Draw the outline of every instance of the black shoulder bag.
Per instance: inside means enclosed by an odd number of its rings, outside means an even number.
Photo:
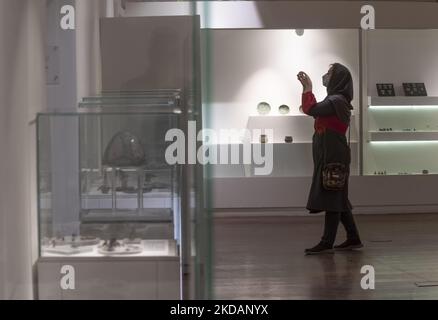
[[[326,148],[327,148],[325,136],[326,133],[324,133],[324,165],[322,173],[323,183],[324,189],[334,191],[338,191],[343,190],[346,184],[349,174],[349,168],[345,164],[336,162],[332,163],[327,163],[326,158]],[[348,145],[350,149],[350,125],[349,127]]]

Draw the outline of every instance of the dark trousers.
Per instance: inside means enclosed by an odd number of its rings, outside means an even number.
[[[335,240],[339,223],[340,222],[342,223],[346,231],[347,235],[347,239],[352,240],[360,240],[359,234],[351,211],[343,212],[333,212],[327,211],[325,217],[324,233],[322,238],[322,242],[327,245],[331,247],[334,245]]]

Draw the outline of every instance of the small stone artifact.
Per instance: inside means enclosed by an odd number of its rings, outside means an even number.
[[[146,164],[146,156],[145,151],[140,141],[136,136],[131,133],[127,131],[123,131],[114,135],[105,150],[102,162],[103,165],[113,167],[135,167],[142,166]]]
[[[285,138],[285,142],[288,143],[292,143],[293,141],[293,137],[291,136],[286,136]]]

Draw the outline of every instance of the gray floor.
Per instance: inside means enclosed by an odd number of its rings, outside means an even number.
[[[417,287],[416,282],[438,281],[438,214],[413,214],[409,215],[358,215],[356,218],[365,247],[359,251],[317,256],[304,256],[303,249],[312,246],[318,242],[322,231],[323,215],[302,217],[218,218],[215,222],[214,292],[217,299],[438,299],[438,287]],[[361,268],[365,265],[372,265],[375,271],[375,290],[365,290],[361,288]],[[345,239],[345,234],[340,224],[337,243]]]

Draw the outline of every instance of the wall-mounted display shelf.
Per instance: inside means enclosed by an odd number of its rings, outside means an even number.
[[[368,97],[368,107],[363,118],[365,131],[363,144],[364,148],[364,175],[371,175],[385,171],[384,175],[411,174],[432,174],[438,171],[438,164],[435,160],[438,156],[438,97],[413,97],[397,96],[395,97]]]

